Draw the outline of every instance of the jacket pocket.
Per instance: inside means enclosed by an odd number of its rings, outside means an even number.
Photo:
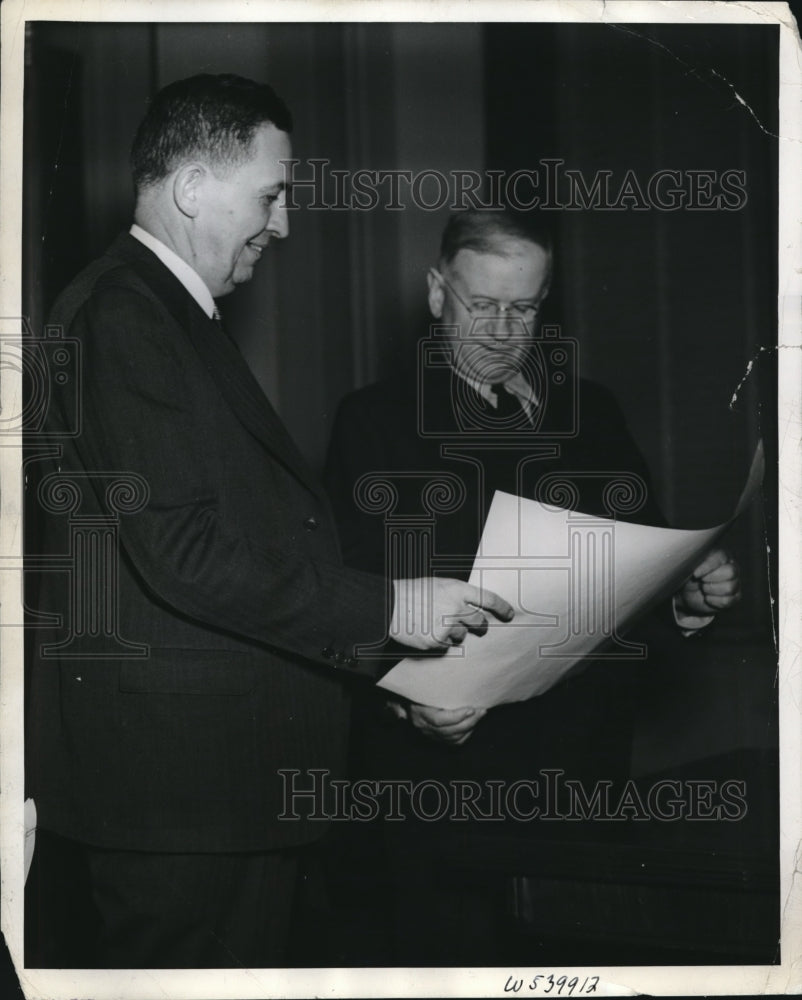
[[[249,654],[234,651],[178,648],[151,647],[149,658],[141,661],[131,660],[123,661],[120,666],[119,687],[122,692],[197,695],[244,695],[253,690],[256,682],[256,666]]]

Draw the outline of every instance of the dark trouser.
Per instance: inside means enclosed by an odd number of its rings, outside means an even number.
[[[29,938],[26,965],[42,967],[160,968],[268,967],[284,965],[298,866],[297,851],[232,854],[184,854],[106,850],[72,842],[37,831],[35,864],[25,905],[34,910],[25,928]]]

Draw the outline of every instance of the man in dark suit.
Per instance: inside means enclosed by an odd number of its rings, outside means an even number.
[[[405,570],[468,575],[495,489],[607,517],[626,517],[655,525],[666,523],[651,493],[648,469],[610,392],[576,375],[569,341],[536,326],[551,281],[552,255],[549,237],[531,216],[471,210],[452,217],[443,234],[438,266],[428,274],[428,303],[434,322],[429,337],[419,343],[417,365],[389,380],[354,392],[342,402],[334,427],[325,477],[340,526],[346,563],[376,572],[391,572],[389,553],[408,552]],[[379,689],[372,691],[360,708],[354,768],[400,779],[529,780],[548,767],[590,781],[627,776],[636,670],[619,640],[623,661],[602,661],[529,702],[484,711],[471,706],[450,710],[390,700],[391,715],[381,710]],[[396,883],[397,961],[461,964],[501,961],[494,935],[497,913],[472,879],[448,880],[442,860],[465,831],[465,824],[385,824]],[[738,568],[724,550],[711,551],[651,627],[652,646],[700,628],[739,597]],[[385,523],[370,500],[370,485],[383,482],[393,491],[394,503]],[[426,535],[421,545],[395,546],[390,537],[406,517],[408,530]],[[451,499],[434,508],[431,491],[438,485]],[[405,928],[415,912],[423,933],[409,935]]]
[[[58,949],[63,927],[44,929],[33,964],[85,964],[113,967],[259,966],[282,963],[299,853],[327,828],[301,801],[287,812],[288,781],[303,790],[311,768],[339,771],[348,721],[343,679],[371,670],[356,648],[392,635],[413,648],[435,650],[485,627],[484,612],[511,616],[507,603],[458,581],[383,580],[343,566],[328,502],[220,321],[214,301],[249,279],[270,241],[288,235],[282,160],[290,158],[290,114],[271,88],[232,76],[200,76],[172,84],[156,96],[134,140],[135,224],[61,293],[49,321],[78,353],[82,386],[76,424],[67,380],[54,375],[46,434],[60,443],[44,461],[38,497],[43,509],[41,551],[45,556],[37,609],[57,623],[36,633],[27,719],[28,788],[38,808],[41,862],[47,866],[48,840],[67,845],[87,876],[96,936],[73,962]],[[432,629],[415,615],[423,594],[432,594]]]

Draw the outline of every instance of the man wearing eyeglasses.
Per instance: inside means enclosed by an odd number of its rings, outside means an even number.
[[[468,576],[494,490],[538,498],[545,476],[560,473],[575,481],[579,511],[609,517],[604,489],[617,474],[626,473],[642,492],[643,503],[635,518],[652,526],[666,523],[651,492],[649,471],[610,392],[576,375],[570,340],[539,335],[538,319],[551,282],[553,259],[549,236],[533,217],[486,211],[466,211],[453,216],[443,232],[438,265],[428,271],[428,304],[433,320],[429,336],[418,343],[417,364],[390,379],[354,392],[340,404],[329,452],[327,481],[341,529],[346,563],[377,572],[390,572],[387,524],[362,497],[375,477],[391,483],[396,498],[390,517],[397,523],[404,518],[421,533],[416,569]],[[590,781],[627,774],[636,680],[631,664],[604,661],[526,703],[485,710],[469,706],[453,710],[374,698],[362,703],[355,731],[355,775],[417,780],[510,780],[531,778],[547,767]],[[482,891],[471,877],[449,881],[438,852],[449,853],[449,835],[460,836],[457,823],[451,831],[408,822],[384,825],[396,891],[397,952],[389,959],[409,963],[494,964],[501,960],[495,935],[502,903],[499,883]],[[725,551],[711,551],[653,626],[658,645],[700,628],[739,598],[738,568]],[[453,499],[434,510],[426,490],[439,484]],[[430,931],[411,935],[408,930],[413,914]]]
[[[551,252],[547,247],[511,238],[504,254],[479,252],[466,245],[449,260],[450,250],[447,242],[442,273],[434,267],[428,271],[429,305],[433,317],[454,331],[449,340],[452,370],[488,403],[487,417],[516,415],[522,408],[528,421],[532,421],[538,406],[537,386],[527,375],[532,330],[550,285],[552,262]]]

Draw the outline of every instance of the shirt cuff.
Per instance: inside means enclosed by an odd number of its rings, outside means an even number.
[[[710,624],[716,615],[712,614],[707,616],[693,616],[681,611],[678,607],[678,599],[676,595],[672,598],[672,609],[675,621],[685,637],[689,637],[697,633]]]

